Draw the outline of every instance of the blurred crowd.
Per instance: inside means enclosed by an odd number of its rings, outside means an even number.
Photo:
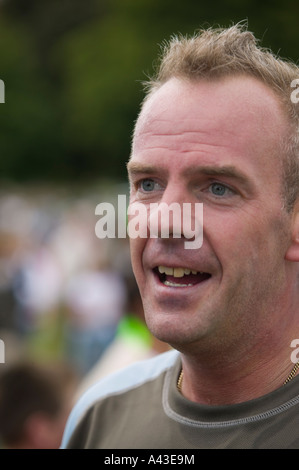
[[[95,234],[95,207],[99,202],[108,201],[110,196],[107,192],[81,190],[75,193],[74,189],[16,188],[0,194],[0,338],[5,344],[5,362],[0,365],[0,441],[3,447],[22,447],[20,436],[16,442],[8,442],[5,437],[10,419],[8,409],[15,409],[12,422],[19,423],[14,414],[22,415],[24,424],[38,400],[29,401],[28,397],[47,389],[50,401],[51,387],[58,392],[57,386],[53,386],[54,377],[46,371],[47,385],[45,378],[45,368],[55,364],[54,369],[67,368],[70,374],[64,373],[65,378],[69,377],[73,396],[68,392],[68,407],[96,379],[130,362],[156,353],[164,348],[152,338],[144,323],[142,306],[130,265],[128,239],[98,239]],[[46,442],[32,441],[26,447],[47,447]],[[19,402],[20,410],[7,401],[12,395]],[[37,426],[45,426],[45,422],[35,419],[35,430],[41,436]],[[60,438],[61,426],[56,441],[52,439],[48,446],[55,447]],[[65,417],[65,394],[61,392],[62,408]],[[123,193],[123,188],[112,188],[111,194]],[[38,409],[39,416],[42,410]]]
[[[65,190],[60,189],[49,191],[36,188],[21,191],[5,192],[0,199],[0,333],[0,337],[5,341],[7,361],[9,360],[10,348],[9,341],[14,341],[12,353],[17,354],[17,349],[26,349],[26,354],[36,354],[50,358],[64,357],[73,363],[80,373],[84,373],[94,362],[94,356],[98,356],[113,336],[116,326],[126,307],[127,297],[127,285],[131,275],[128,252],[128,240],[100,239],[95,236],[95,198],[84,193],[73,195]],[[99,199],[106,197],[99,192]],[[80,355],[78,348],[82,348]]]

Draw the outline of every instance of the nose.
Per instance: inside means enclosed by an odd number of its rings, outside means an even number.
[[[203,240],[203,207],[202,203],[196,202],[187,193],[182,191],[175,187],[167,187],[161,200],[156,203],[150,204],[148,218],[148,230],[151,238],[162,238],[164,239],[183,238],[186,248],[200,248]],[[192,239],[192,241],[186,241],[186,239]]]
[[[174,238],[181,238],[183,233],[182,228],[182,214],[181,205],[177,202],[173,202],[169,204],[163,201],[162,202],[150,204],[148,218],[148,228],[151,238],[168,238],[171,236]]]

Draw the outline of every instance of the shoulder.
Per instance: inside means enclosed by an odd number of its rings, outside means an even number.
[[[101,380],[90,388],[79,400],[73,409],[67,422],[61,448],[64,448],[77,425],[88,410],[98,401],[110,396],[120,394],[142,385],[148,381],[153,380],[168,369],[172,367],[176,361],[179,355],[178,351],[172,350],[167,352],[146,360],[134,363],[121,370],[110,375]]]

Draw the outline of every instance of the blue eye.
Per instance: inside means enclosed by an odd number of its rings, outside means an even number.
[[[151,179],[145,179],[141,181],[140,185],[142,190],[146,192],[153,191],[155,187],[155,182]]]
[[[226,195],[228,190],[230,189],[226,186],[220,183],[214,183],[210,185],[210,190],[213,194],[214,195],[220,197]]]

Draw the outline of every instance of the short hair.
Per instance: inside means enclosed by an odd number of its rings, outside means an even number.
[[[230,76],[245,75],[257,78],[274,91],[286,112],[290,125],[290,133],[285,137],[280,150],[285,156],[283,163],[283,186],[284,204],[287,210],[291,210],[299,194],[299,138],[298,134],[299,122],[299,108],[291,99],[292,88],[290,83],[299,78],[299,67],[291,61],[281,59],[269,50],[261,47],[252,32],[248,31],[246,23],[239,23],[228,28],[209,28],[199,31],[191,37],[173,36],[170,41],[163,43],[158,69],[155,76],[144,83],[146,92],[145,100],[171,78],[187,79],[193,81],[204,79],[215,80]]]
[[[24,428],[27,418],[33,414],[39,412],[48,416],[54,418],[62,411],[67,394],[68,387],[72,387],[72,382],[75,381],[73,372],[67,367],[56,365],[52,367],[39,364],[34,364],[30,362],[22,362],[11,365],[0,374],[0,442],[5,445],[14,445],[23,438]]]

